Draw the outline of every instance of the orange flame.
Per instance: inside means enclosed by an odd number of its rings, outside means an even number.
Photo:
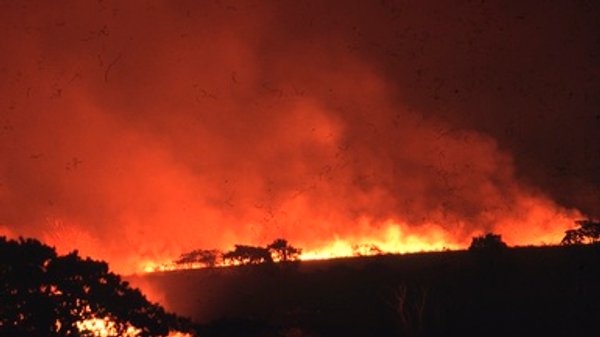
[[[440,228],[434,225],[430,225],[426,235],[412,234],[406,229],[406,225],[401,225],[389,220],[376,235],[359,237],[351,240],[339,238],[335,239],[323,246],[303,252],[300,259],[304,260],[327,259],[341,257],[375,255],[384,253],[397,254],[431,251],[438,251],[450,249],[458,249],[462,247],[460,243],[455,241],[445,232]]]
[[[100,318],[95,317],[76,322],[77,328],[82,332],[87,333],[86,336],[90,335],[94,337],[111,337],[113,336],[132,337],[140,336],[141,330],[130,325],[120,335],[116,327],[116,323],[108,317]],[[191,334],[177,331],[170,331],[167,337],[191,337]]]
[[[116,336],[118,335],[118,331],[116,327],[116,323],[107,317],[103,318],[91,318],[83,320],[76,322],[77,327],[81,332],[85,332],[95,337],[105,337]],[[138,329],[130,325],[123,334],[120,334],[125,337],[133,337],[138,336],[141,330]]]
[[[383,254],[397,254],[465,249],[472,236],[483,234],[483,232],[472,232],[470,236],[457,236],[440,226],[433,223],[426,224],[418,227],[412,227],[403,222],[391,220],[386,221],[375,231],[370,224],[369,219],[361,219],[353,236],[337,236],[330,240],[311,246],[300,253],[299,260],[316,260],[358,256],[369,256]],[[576,211],[557,211],[550,202],[524,198],[519,201],[522,212],[508,216],[497,223],[493,230],[499,232],[510,245],[539,244],[558,244],[564,232],[581,214]],[[174,259],[164,259],[160,261],[145,260],[138,269],[144,272],[168,271],[205,268],[203,264],[193,264],[179,265],[173,262]],[[224,267],[238,265],[239,263],[221,259],[214,267]],[[461,224],[456,225],[460,228]]]

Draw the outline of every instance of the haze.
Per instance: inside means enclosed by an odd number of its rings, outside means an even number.
[[[224,1],[58,1],[0,1],[0,235],[37,237],[63,251],[77,249],[83,254],[107,260],[117,272],[138,272],[144,261],[162,261],[194,248],[227,249],[236,243],[265,244],[280,236],[305,249],[318,249],[343,239],[352,242],[388,239],[393,232],[401,242],[409,236],[433,245],[465,247],[474,233],[499,232],[510,245],[557,243],[576,218],[600,216],[600,136],[599,23],[597,3],[524,1],[508,5],[502,1],[416,2],[392,1],[280,1],[240,2]]]

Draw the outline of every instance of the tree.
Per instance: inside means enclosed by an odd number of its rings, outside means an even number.
[[[501,235],[490,233],[480,236],[474,237],[471,244],[469,248],[470,251],[499,251],[507,248],[506,243],[502,241]]]
[[[397,302],[397,312],[400,319],[401,328],[405,336],[424,336],[423,331],[425,327],[424,322],[428,291],[423,286],[412,291],[409,291],[409,287],[405,284],[400,284],[395,293],[395,299]]]
[[[174,263],[178,265],[189,266],[194,266],[199,264],[205,267],[214,267],[221,258],[223,254],[217,250],[209,250],[199,249],[186,253],[182,254]]]
[[[252,264],[258,264],[267,262],[269,263],[273,261],[271,254],[267,248],[243,245],[235,245],[235,250],[228,252],[223,255],[223,259],[226,261],[231,261],[235,263],[243,265]]]
[[[567,245],[593,243],[600,242],[600,221],[596,221],[589,219],[585,220],[579,220],[575,222],[579,227],[575,229],[567,230],[560,244]]]
[[[292,246],[284,239],[277,239],[267,246],[267,249],[270,253],[272,258],[277,261],[284,262],[294,261],[298,259],[302,251],[300,248],[296,248]]]
[[[165,336],[172,330],[187,332],[192,329],[192,324],[187,320],[166,312],[157,304],[150,303],[139,290],[132,288],[117,275],[108,271],[107,263],[82,258],[75,252],[59,257],[53,249],[33,239],[8,240],[4,237],[0,237],[0,336],[28,337],[57,336],[91,336],[92,332],[86,331],[83,322],[94,319],[106,319],[111,322],[111,330],[114,335],[123,336],[128,329],[135,329],[141,337]]]

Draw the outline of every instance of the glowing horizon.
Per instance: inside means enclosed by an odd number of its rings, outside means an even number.
[[[557,242],[574,220],[600,215],[597,170],[600,165],[596,95],[600,82],[592,77],[597,59],[588,51],[596,47],[595,20],[575,3],[554,6],[477,4],[484,10],[475,12],[468,2],[449,6],[443,2],[403,4],[401,10],[391,3],[313,1],[311,6],[275,1],[228,6],[219,1],[206,3],[157,1],[146,5],[108,0],[96,3],[61,6],[43,2],[25,8],[8,2],[0,13],[4,47],[12,52],[0,55],[0,157],[0,235],[35,237],[64,253],[76,249],[85,256],[107,261],[115,272],[129,274],[143,270],[147,260],[158,265],[194,248],[228,249],[235,244],[263,245],[279,237],[305,249],[304,259],[352,254],[352,246],[375,244],[385,251],[400,252],[467,246],[473,235],[488,232],[500,233],[509,245]],[[521,21],[521,10],[528,7],[535,15]],[[499,27],[480,30],[491,21]]]

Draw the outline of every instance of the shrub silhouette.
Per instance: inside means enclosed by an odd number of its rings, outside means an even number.
[[[107,318],[111,320],[118,335],[122,335],[129,326],[140,329],[139,336],[145,337],[158,336],[166,336],[170,330],[189,331],[192,327],[191,322],[166,312],[161,306],[149,302],[139,290],[132,288],[117,275],[109,272],[107,263],[82,258],[75,252],[59,257],[53,249],[33,239],[8,240],[4,237],[0,237],[0,336],[18,337],[23,336],[33,337],[42,336],[75,336],[90,335],[90,332],[80,331],[77,323],[87,319],[98,318]]]
[[[499,251],[507,248],[507,244],[502,241],[501,235],[490,233],[480,236],[474,237],[469,248],[470,251]]]
[[[581,244],[592,243],[596,243],[600,241],[600,221],[595,221],[588,219],[586,220],[581,220],[574,222],[580,227],[575,229],[567,230],[560,244],[566,245]]]

